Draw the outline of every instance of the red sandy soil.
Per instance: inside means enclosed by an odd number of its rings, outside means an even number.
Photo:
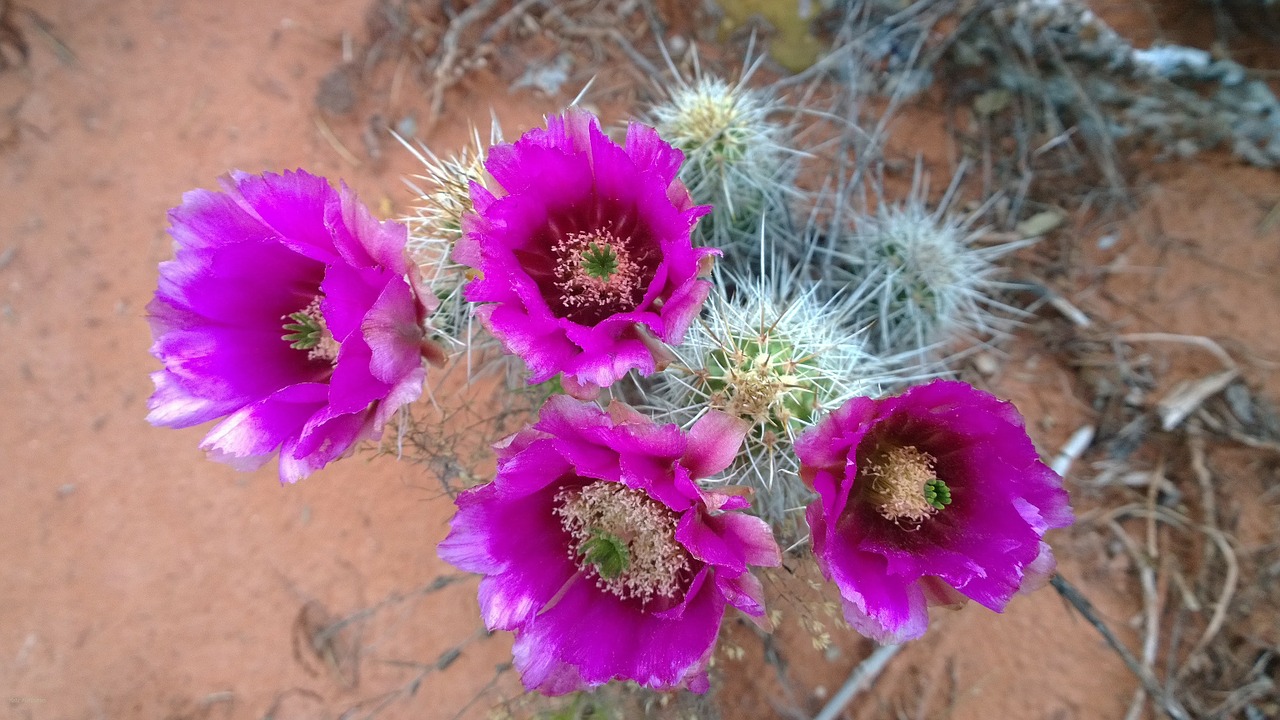
[[[350,183],[369,204],[396,215],[410,199],[399,178],[416,170],[412,158],[386,141],[381,162],[367,161],[355,121],[331,121],[337,136],[363,160],[358,168],[342,158],[316,128],[314,94],[319,81],[341,58],[340,35],[361,27],[366,2],[146,0],[42,0],[37,11],[72,56],[62,55],[21,10],[16,14],[33,47],[27,66],[0,74],[0,329],[0,445],[5,467],[0,521],[0,718],[308,718],[365,717],[387,699],[380,717],[449,718],[463,711],[510,657],[506,634],[480,640],[473,579],[430,594],[413,593],[452,571],[434,555],[453,507],[424,468],[362,453],[289,488],[278,485],[272,467],[244,475],[204,459],[196,446],[204,431],[152,429],[144,420],[153,361],[144,310],[156,283],[156,264],[171,255],[164,214],[190,188],[206,187],[231,167],[253,172],[299,167]],[[1258,358],[1280,359],[1280,338],[1271,327],[1280,299],[1276,229],[1258,231],[1260,219],[1280,198],[1274,173],[1241,169],[1221,159],[1166,167],[1112,250],[1098,249],[1099,230],[1080,229],[1081,260],[1089,270],[1123,258],[1128,274],[1086,272],[1076,300],[1087,312],[1128,322],[1128,329],[1229,337]],[[928,718],[1095,718],[1123,716],[1136,683],[1093,630],[1048,590],[1017,600],[1003,617],[975,608],[937,614],[930,636],[905,650],[856,716],[887,717],[904,696],[925,699]],[[1023,406],[1042,451],[1051,456],[1089,412],[1059,391],[1072,381],[1051,357],[1023,343],[989,385]],[[530,126],[567,99],[506,92],[506,84],[482,75],[448,95],[447,118],[424,139],[445,153],[462,146],[470,118],[485,122],[491,105],[508,131]],[[1064,574],[1080,585],[1128,641],[1137,597],[1125,574],[1108,571],[1089,539],[1064,530],[1055,536]],[[868,649],[857,638],[833,630],[834,650],[791,658],[799,708],[813,713]],[[726,717],[771,717],[784,705],[758,664],[759,640],[738,630],[753,677],[731,681]],[[296,640],[296,632],[374,605],[379,610],[341,632],[323,658]],[[394,660],[428,664],[471,637],[454,664],[428,675],[412,697],[392,697],[419,671]],[[1249,378],[1276,390],[1270,372],[1253,364]],[[484,698],[465,713],[486,717],[493,699]],[[784,619],[781,638],[798,630]]]

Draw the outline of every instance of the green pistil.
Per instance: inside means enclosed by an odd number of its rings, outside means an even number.
[[[590,243],[581,256],[581,266],[584,273],[589,276],[607,283],[613,275],[619,268],[618,256],[616,251],[608,245],[600,243]]]
[[[595,529],[590,538],[582,542],[578,549],[578,554],[595,567],[599,575],[606,580],[612,580],[621,576],[627,569],[630,563],[629,553],[626,543],[617,537]]]
[[[320,318],[311,315],[304,311],[298,311],[286,317],[294,322],[285,323],[282,328],[287,332],[281,338],[290,343],[292,348],[302,350],[310,350],[316,347],[323,338],[324,329]]]
[[[925,483],[924,494],[928,504],[938,510],[941,510],[952,502],[951,491],[944,481],[935,478],[930,480]]]

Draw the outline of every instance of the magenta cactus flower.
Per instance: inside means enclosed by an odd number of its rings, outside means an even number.
[[[696,480],[720,472],[731,463],[747,430],[744,422],[720,413],[706,414],[686,434],[674,425],[660,426],[626,406],[614,403],[608,412],[559,394],[546,402],[536,423],[497,446],[498,462],[494,481],[459,494],[451,531],[439,547],[440,556],[460,569],[482,574],[478,598],[487,628],[513,631],[515,664],[526,687],[553,696],[625,678],[654,689],[684,688],[703,693],[708,687],[706,669],[726,607],[731,604],[762,624],[766,622],[761,584],[748,567],[779,565],[781,554],[765,522],[738,511],[747,506],[746,497],[701,489]]]
[[[257,176],[237,172],[221,181],[223,192],[191,190],[169,214],[176,258],[160,264],[159,286],[147,310],[155,342],[150,352],[165,366],[151,375],[157,389],[148,402],[150,423],[179,429],[223,417],[200,445],[212,458],[242,469],[255,469],[278,453],[281,482],[294,482],[348,452],[360,440],[378,434],[392,412],[421,395],[425,376],[422,360],[443,361],[443,352],[427,338],[426,319],[437,300],[416,288],[417,277],[405,254],[407,231],[400,223],[378,222],[345,185],[335,191],[324,178],[300,171]]]
[[[954,604],[969,598],[999,613],[1016,593],[1041,587],[1055,567],[1052,551],[1042,539],[1047,530],[1069,526],[1073,515],[1060,477],[1041,462],[1013,405],[958,381],[935,381],[885,399],[853,398],[800,436],[795,445],[801,464],[801,476],[820,496],[807,509],[814,553],[822,572],[840,588],[846,620],[860,633],[885,644],[918,638],[927,630],[929,604]]]
[[[491,148],[485,167],[503,191],[499,197],[474,182],[471,191],[475,213],[464,218],[464,235],[455,248],[454,259],[478,271],[465,290],[466,300],[480,304],[475,313],[507,351],[522,357],[530,372],[529,383],[545,382],[561,372],[564,388],[586,398],[634,369],[646,375],[658,369],[666,356],[661,343],[679,344],[708,294],[711,257],[719,251],[691,246],[691,228],[710,207],[694,206],[684,185],[676,177],[684,155],[660,139],[655,130],[635,122],[629,126],[624,147],[614,143],[601,131],[594,116],[580,109],[547,117],[547,129],[531,129],[515,143]]]

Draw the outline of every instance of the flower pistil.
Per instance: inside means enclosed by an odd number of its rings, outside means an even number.
[[[320,307],[322,296],[316,296],[303,310],[284,316],[282,320],[291,321],[283,324],[282,328],[285,332],[281,339],[290,343],[291,348],[308,351],[308,358],[313,360],[320,359],[336,362],[339,348],[339,344],[328,329]]]
[[[630,554],[626,543],[620,538],[594,527],[588,534],[588,538],[580,543],[576,554],[593,566],[600,577],[606,580],[617,580],[630,566]]]
[[[925,497],[927,502],[937,510],[941,510],[951,503],[951,495],[949,487],[940,479],[936,478],[928,481],[925,485]]]

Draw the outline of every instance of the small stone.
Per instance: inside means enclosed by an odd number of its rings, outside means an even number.
[[[316,105],[322,112],[335,117],[347,116],[354,110],[357,100],[356,82],[358,78],[358,68],[353,64],[347,63],[338,66],[328,73],[320,82],[315,98]]]
[[[976,370],[985,377],[992,377],[999,371],[999,364],[991,353],[982,352],[975,355],[973,359],[973,364]]]
[[[410,138],[416,135],[417,127],[416,118],[411,114],[405,116],[396,122],[395,129],[396,133],[403,138]]]

